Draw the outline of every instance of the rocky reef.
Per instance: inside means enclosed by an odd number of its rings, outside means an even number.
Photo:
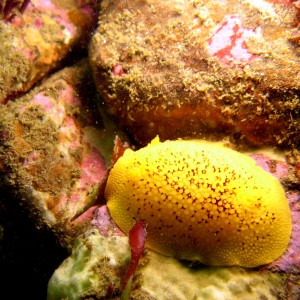
[[[130,299],[174,299],[178,300],[189,299],[258,299],[262,297],[269,299],[278,299],[285,294],[284,292],[286,281],[279,273],[272,273],[264,271],[257,271],[235,267],[227,268],[223,267],[192,266],[185,262],[181,262],[172,258],[163,256],[148,250],[136,276]],[[78,239],[74,246],[72,253],[54,273],[49,283],[48,290],[48,299],[106,299],[111,286],[118,290],[130,258],[130,252],[128,246],[127,238],[113,235],[107,238],[100,235],[98,229],[92,229]],[[120,299],[117,294],[110,299]]]
[[[0,271],[4,277],[3,292],[6,298],[55,299],[224,299],[275,299],[298,300],[300,291],[300,198],[299,71],[299,1],[285,0],[280,1],[262,0],[251,1],[233,0],[218,1],[186,0],[91,1],[87,0],[47,1],[34,0],[30,1],[0,1],[0,190],[0,247],[4,250],[0,257]],[[254,268],[210,266],[193,261],[175,259],[178,245],[166,256],[153,251],[145,233],[146,246],[136,271],[132,273],[129,282],[125,282],[134,246],[141,242],[129,240],[127,233],[137,217],[120,229],[115,222],[119,218],[124,219],[125,212],[117,206],[111,216],[104,191],[114,165],[123,154],[128,172],[137,171],[125,158],[148,144],[157,135],[162,141],[196,139],[222,143],[227,148],[243,153],[242,157],[250,156],[269,178],[276,177],[284,200],[288,202],[292,223],[291,239],[284,253],[272,262]],[[163,154],[181,170],[181,164],[192,151],[188,147],[173,161],[173,152]],[[261,182],[243,182],[244,195],[269,181],[261,178]],[[126,197],[129,183],[116,179],[126,192],[120,195],[121,187],[114,186],[111,194]],[[209,167],[202,163],[207,187],[215,192],[213,176],[206,176]],[[149,239],[165,240],[164,231],[149,232]],[[152,214],[159,214],[152,201],[157,201],[157,196],[145,204]],[[142,215],[144,210],[134,203],[131,209]],[[237,161],[227,159],[224,165],[236,167]],[[144,185],[136,187],[147,194],[154,190],[148,182],[149,191],[144,191]],[[156,154],[145,152],[145,160],[150,161]],[[289,232],[290,228],[281,228],[277,221],[277,231]],[[273,190],[264,194],[265,199],[277,193]],[[160,224],[164,223],[165,214],[158,215]],[[162,189],[160,179],[152,183]],[[212,216],[209,206],[205,205],[207,215]],[[222,153],[215,160],[222,165]],[[180,177],[176,172],[176,183],[183,182]],[[188,163],[190,174],[197,172]],[[250,238],[248,245],[258,243]],[[171,178],[171,170],[163,178]],[[125,170],[123,176],[130,181]],[[259,224],[261,216],[256,215]]]
[[[60,233],[58,238],[62,239],[72,236],[76,236],[76,224],[83,225],[84,221],[88,221],[88,212],[81,216],[91,202],[95,202],[101,182],[104,178],[106,170],[106,165],[100,144],[103,139],[103,125],[99,119],[98,127],[94,120],[95,109],[87,106],[93,95],[87,86],[94,83],[89,75],[90,70],[86,62],[82,62],[75,66],[64,69],[56,74],[26,95],[2,107],[0,113],[2,117],[0,122],[1,140],[1,147],[0,156],[1,166],[0,170],[5,183],[12,187],[14,191],[31,212],[34,211],[36,222],[40,219],[39,226],[45,225]],[[79,214],[81,222],[72,222]]]

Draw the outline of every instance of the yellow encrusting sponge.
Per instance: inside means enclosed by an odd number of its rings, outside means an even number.
[[[148,146],[137,151],[127,149],[111,170],[105,191],[105,195],[112,218],[123,231],[128,233],[138,218],[147,222],[147,238],[146,245],[157,252],[182,259],[197,260],[205,264],[219,266],[237,265],[247,267],[254,267],[272,262],[286,250],[291,234],[291,214],[285,194],[277,179],[257,166],[251,158],[219,144],[196,140],[188,141],[179,140],[160,143],[156,138]]]

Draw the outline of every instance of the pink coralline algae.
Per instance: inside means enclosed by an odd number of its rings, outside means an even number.
[[[286,252],[278,259],[267,267],[273,271],[283,271],[288,274],[300,274],[300,226],[299,222],[300,218],[300,197],[299,193],[292,192],[287,193],[287,197],[289,201],[292,214],[292,225],[293,229],[290,243]]]
[[[120,76],[126,73],[120,64],[116,64],[112,69],[112,74],[115,76]]]
[[[261,28],[259,27],[256,29],[248,29],[243,27],[241,20],[238,16],[226,16],[224,22],[220,25],[218,25],[213,35],[208,41],[208,45],[211,55],[217,57],[225,63],[235,62],[236,63],[248,63],[255,58],[255,55],[248,51],[247,46],[247,40],[252,37],[257,37],[261,36]]]
[[[292,219],[292,230],[291,239],[288,247],[284,254],[276,260],[270,264],[264,267],[274,272],[284,272],[287,274],[300,274],[300,222],[299,224],[300,216],[300,194],[298,190],[295,190],[288,185],[287,184],[286,192],[286,196],[288,200],[290,206]],[[285,162],[274,159],[269,158],[267,155],[255,153],[250,156],[256,161],[257,165],[269,172],[284,184],[288,181],[289,176],[294,173],[294,168],[290,166]]]
[[[93,219],[91,222],[92,226],[98,229],[100,234],[104,236],[115,235],[124,236],[125,234],[120,230],[111,217],[109,213],[108,209],[106,205],[105,205],[98,207],[94,207],[93,214]]]
[[[268,156],[260,153],[256,153],[251,155],[251,156],[255,161],[257,165],[274,176],[280,181],[287,177],[289,173],[289,170],[287,165],[285,162],[274,159],[269,158]]]
[[[82,187],[93,186],[91,185],[97,184],[100,182],[106,173],[105,163],[104,162],[103,157],[96,148],[91,148],[89,154],[83,158],[81,165],[82,173],[81,179],[80,182]]]

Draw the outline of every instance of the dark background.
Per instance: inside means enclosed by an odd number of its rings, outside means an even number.
[[[44,229],[37,229],[28,216],[28,212],[19,203],[12,195],[14,193],[2,188],[0,190],[0,298],[13,300],[16,299],[28,299],[32,300],[37,299],[42,300],[46,299],[48,282],[54,271],[68,255],[67,251],[60,246],[52,233]]]

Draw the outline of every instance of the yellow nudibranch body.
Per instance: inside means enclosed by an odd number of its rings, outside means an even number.
[[[146,220],[147,226],[147,247],[163,254],[181,259],[196,260],[208,265],[223,266],[237,265],[247,267],[254,267],[272,262],[286,250],[291,234],[291,215],[288,202],[283,189],[277,179],[256,165],[254,159],[216,143],[195,140],[187,141],[181,140],[161,142],[156,138],[147,146],[137,151],[127,149],[115,164],[110,172],[105,192],[108,207],[112,217],[116,223],[127,234],[138,219]]]

